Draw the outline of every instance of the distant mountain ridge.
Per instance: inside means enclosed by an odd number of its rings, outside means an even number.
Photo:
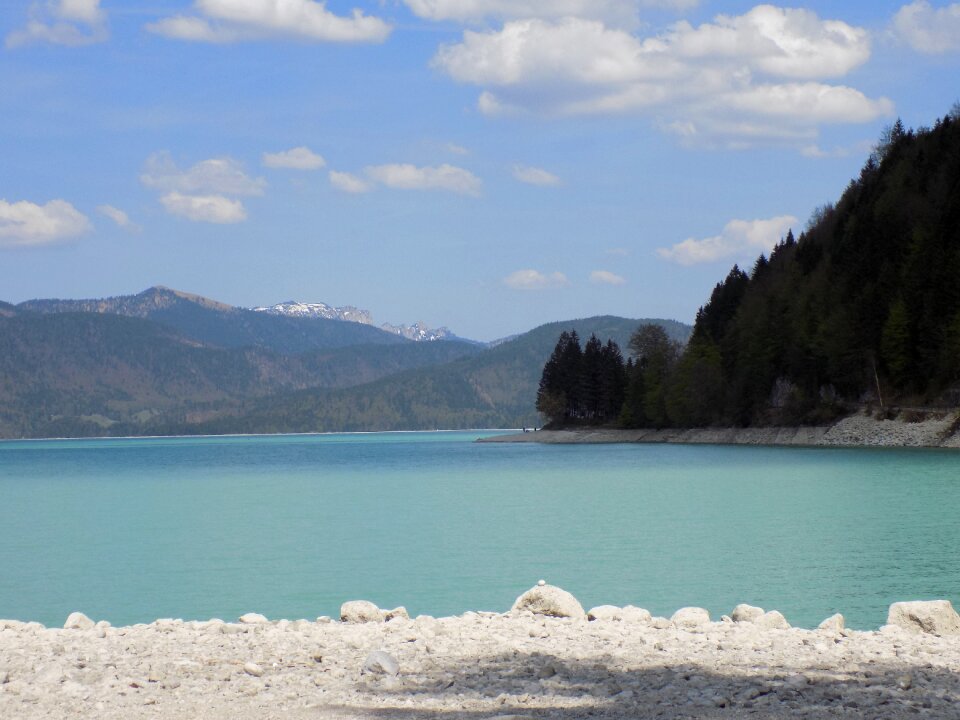
[[[575,329],[585,336],[592,332],[625,345],[631,331],[644,321],[605,317],[549,324],[492,347],[447,338],[444,342],[413,342],[361,323],[327,319],[275,316],[234,307],[199,296],[158,287],[133,296],[95,300],[38,300],[16,305],[0,302],[0,437],[64,437],[242,432],[281,432],[450,428],[533,425],[538,421],[532,403],[540,370],[561,329]],[[672,321],[662,321],[670,333],[684,339],[691,328]]]
[[[322,303],[307,303],[289,300],[270,306],[263,306],[252,308],[253,311],[275,315],[305,318],[319,318],[374,325],[373,315],[368,311],[351,306],[335,307]],[[412,325],[394,325],[386,322],[379,326],[384,332],[417,342],[429,342],[433,341],[462,339],[445,327],[431,328],[420,320]]]
[[[373,325],[373,318],[369,311],[356,308],[352,306],[335,307],[322,303],[306,303],[290,300],[268,306],[262,306],[251,308],[254,312],[262,312],[275,315],[310,318],[318,318]]]
[[[364,344],[372,345],[402,343],[404,339],[366,324],[315,317],[293,317],[286,315],[275,315],[229,305],[211,299],[161,286],[155,286],[135,295],[81,300],[44,299],[19,303],[18,308],[44,314],[82,312],[119,315],[148,319],[164,324],[186,337],[204,345],[232,349],[251,347],[265,348],[283,354],[291,354]]]

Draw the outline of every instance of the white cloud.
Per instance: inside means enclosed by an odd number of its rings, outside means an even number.
[[[514,178],[523,183],[540,186],[556,186],[562,184],[559,177],[543,169],[528,166],[518,165],[513,166],[513,174]]]
[[[104,204],[96,208],[99,213],[113,221],[118,227],[132,231],[140,231],[139,226],[132,222],[126,212],[108,204]]]
[[[572,17],[550,20],[532,18],[509,21],[500,30],[481,32],[466,30],[460,43],[441,46],[431,63],[457,81],[482,87],[477,106],[486,114],[533,112],[559,115],[634,112],[649,114],[662,127],[693,143],[713,141],[718,137],[750,142],[765,139],[809,143],[820,124],[862,122],[893,113],[893,104],[885,98],[871,99],[856,89],[825,81],[845,76],[871,56],[868,31],[836,20],[821,20],[813,11],[760,5],[741,16],[719,16],[712,22],[695,27],[682,21],[658,36],[641,37],[595,20]]]
[[[222,224],[230,224],[244,221],[247,217],[246,210],[241,202],[219,195],[187,195],[174,191],[163,196],[160,200],[168,213],[186,218],[192,221]]]
[[[202,161],[185,170],[179,169],[169,152],[163,151],[151,155],[147,160],[140,179],[144,185],[164,192],[175,191],[186,193],[207,193],[229,195],[262,195],[267,182],[261,178],[253,179],[246,174],[238,161],[229,157],[215,158]]]
[[[533,269],[516,270],[501,281],[508,287],[519,290],[541,290],[559,288],[569,285],[569,281],[563,273],[557,272],[545,274]]]
[[[622,285],[626,282],[625,278],[609,271],[601,270],[595,270],[590,273],[590,281],[595,284],[604,284],[616,286]]]
[[[447,151],[453,154],[464,156],[470,154],[470,149],[452,142],[448,143],[444,146]]]
[[[900,8],[893,18],[892,26],[894,34],[918,52],[929,54],[939,54],[960,51],[960,3],[955,3],[935,9],[925,0],[918,0]]]
[[[434,167],[420,167],[410,164],[386,164],[364,168],[367,176],[377,182],[394,189],[421,190],[439,189],[466,195],[479,196],[483,182],[468,170],[447,164]]]
[[[799,220],[790,214],[767,219],[759,219],[750,221],[740,220],[731,220],[719,235],[703,239],[690,238],[674,245],[670,248],[660,248],[657,252],[661,258],[687,266],[696,264],[713,262],[729,258],[749,259],[761,253],[769,254],[774,247]]]
[[[42,206],[28,201],[9,202],[0,198],[0,247],[24,247],[46,245],[83,234],[91,230],[91,225],[87,217],[80,212],[71,204],[63,200],[51,200]]]
[[[275,153],[263,153],[262,158],[262,163],[265,167],[304,170],[314,170],[322,168],[326,165],[325,159],[304,146],[300,146],[286,151]]]
[[[194,0],[195,15],[178,15],[166,18],[146,26],[149,31],[175,39],[206,42],[230,42],[285,37],[321,42],[383,42],[391,32],[391,26],[379,18],[366,15],[356,9],[347,17],[337,15],[327,10],[325,3],[314,0]]]
[[[340,172],[331,170],[328,175],[331,185],[342,191],[350,193],[363,193],[368,192],[371,188],[370,184],[362,179],[352,174],[345,172]]]
[[[8,34],[5,40],[6,47],[12,48],[37,42],[45,42],[67,46],[83,46],[107,40],[106,14],[99,6],[100,0],[52,0],[44,3],[36,2],[32,3],[29,10],[30,18],[25,28]]]

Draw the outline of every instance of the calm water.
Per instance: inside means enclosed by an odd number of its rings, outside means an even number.
[[[839,610],[854,628],[875,628],[884,622],[889,602],[908,599],[960,597],[960,454],[942,451],[799,449],[669,445],[551,446],[472,443],[479,433],[415,433],[407,434],[0,442],[0,616],[60,625],[73,609],[120,625],[166,617],[231,619],[252,610],[277,619],[336,615],[343,600],[365,598],[387,608],[402,604],[413,614],[455,615],[469,609],[507,610],[517,595],[542,577],[569,590],[585,605],[633,603],[665,616],[684,605],[702,605],[717,617],[741,601],[781,610],[793,624],[810,627]]]

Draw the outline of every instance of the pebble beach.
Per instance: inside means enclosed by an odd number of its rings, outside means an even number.
[[[404,609],[382,610],[367,601],[345,602],[339,619],[275,620],[251,613],[229,622],[166,619],[120,628],[75,612],[60,629],[29,622],[0,620],[0,717],[12,719],[57,718],[347,718],[519,720],[523,718],[873,718],[960,718],[960,618],[947,601],[897,603],[891,606],[886,626],[867,633],[846,629],[841,615],[826,618],[819,628],[793,628],[780,613],[742,605],[715,619],[699,608],[681,608],[671,618],[653,617],[642,608],[603,606],[585,611],[569,593],[540,581],[504,613],[470,612],[453,618],[409,617]]]

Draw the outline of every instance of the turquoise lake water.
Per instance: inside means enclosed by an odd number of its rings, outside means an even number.
[[[574,593],[584,606],[631,603],[667,616],[683,605],[703,606],[716,618],[742,601],[782,611],[795,626],[811,627],[838,610],[852,627],[869,630],[883,624],[891,601],[940,598],[960,602],[960,452],[928,450],[883,450],[657,445],[579,445],[475,444],[480,432],[0,442],[0,616],[59,626],[74,609],[119,626],[163,617],[232,619],[251,610],[275,619],[335,615],[345,599],[370,599],[382,607],[406,606],[412,614],[451,615],[472,609],[503,611],[541,577]]]

